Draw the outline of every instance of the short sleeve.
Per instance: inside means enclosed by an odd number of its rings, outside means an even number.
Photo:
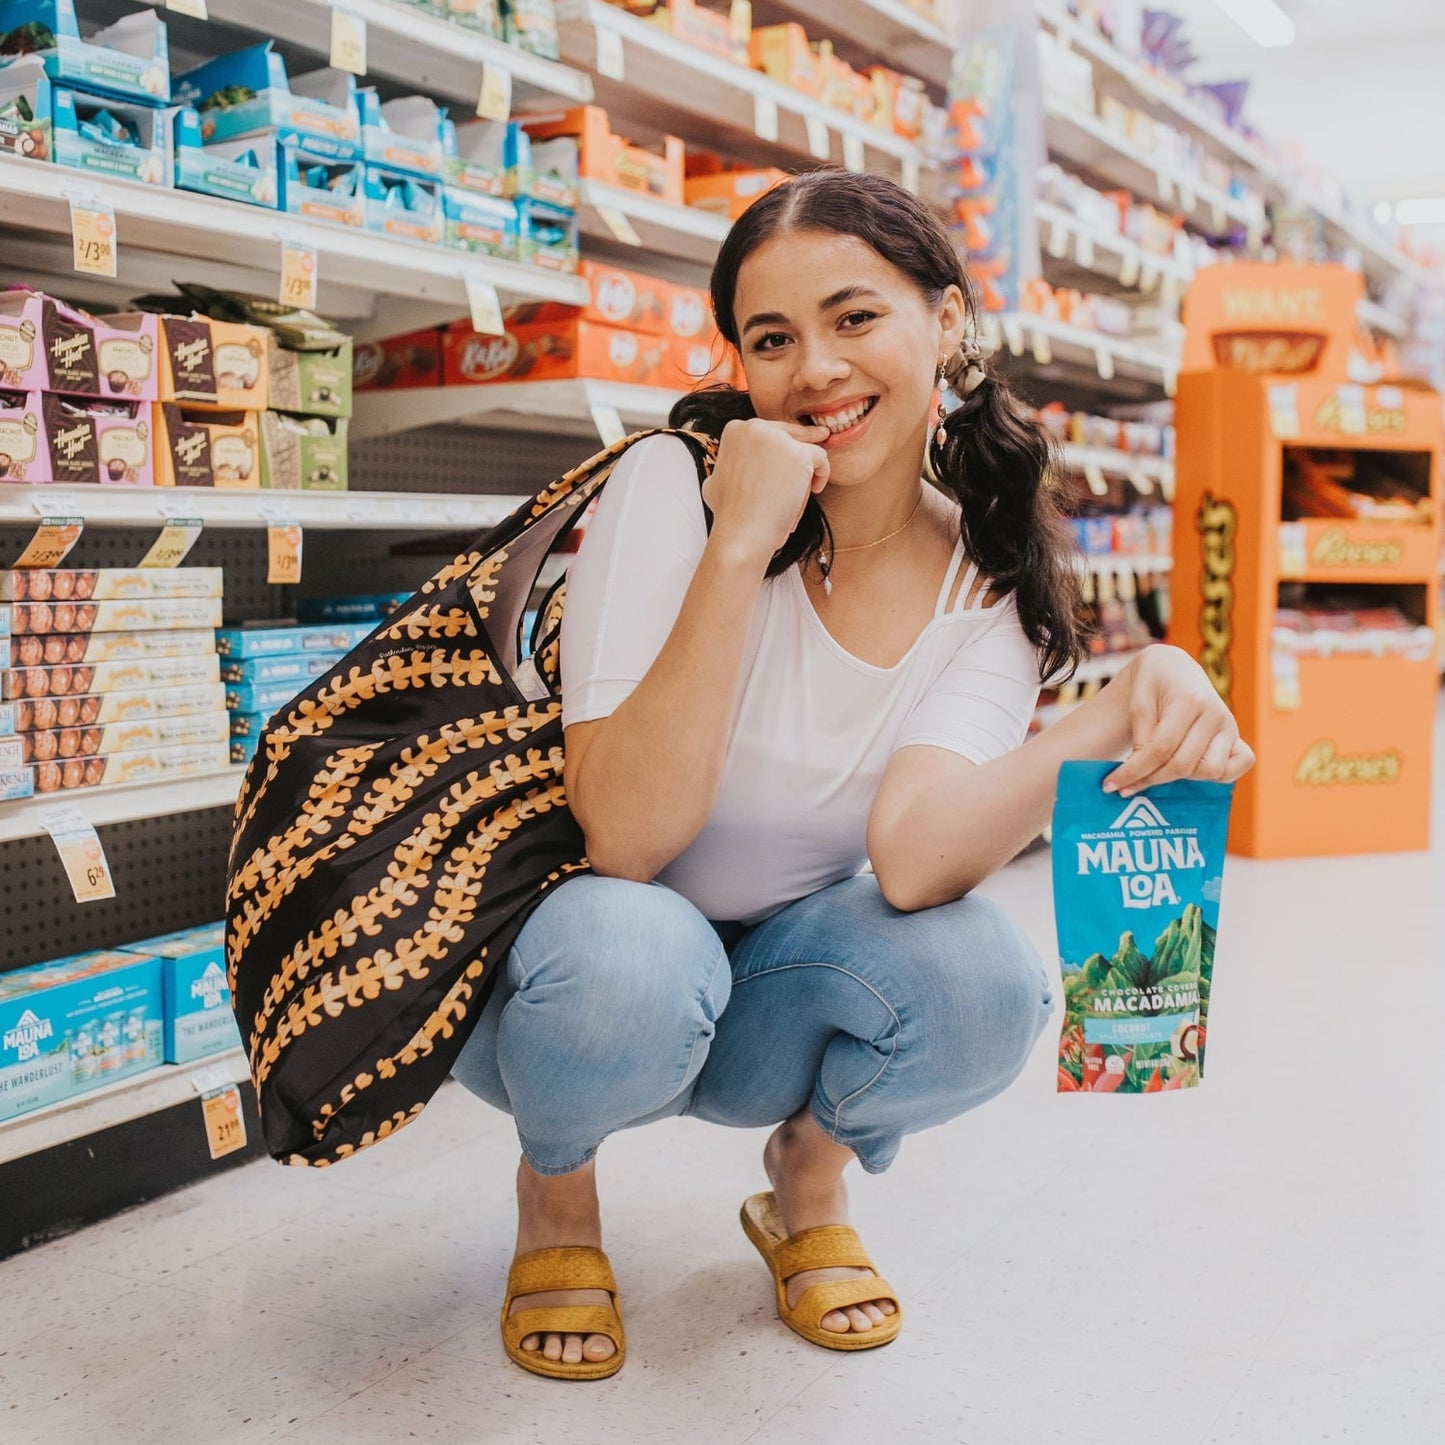
[[[923,744],[945,749],[981,765],[1017,748],[1025,739],[1040,690],[1038,653],[1025,635],[1012,596],[985,610],[987,620],[965,638],[942,672],[905,717],[893,745],[894,749]],[[963,613],[973,623],[978,614]]]
[[[564,726],[607,717],[629,696],[656,659],[675,624],[708,538],[695,460],[686,442],[666,435],[637,442],[621,457],[604,487],[581,546],[570,567],[561,630],[561,666]]]

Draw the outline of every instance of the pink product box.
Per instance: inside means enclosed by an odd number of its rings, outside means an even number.
[[[115,314],[102,319],[23,287],[0,292],[0,387],[21,391],[49,391],[127,401],[156,401],[158,394],[158,317],[140,312]]]
[[[142,403],[109,401],[36,392],[27,393],[0,391],[0,481],[34,483],[154,485],[154,454],[150,407]]]

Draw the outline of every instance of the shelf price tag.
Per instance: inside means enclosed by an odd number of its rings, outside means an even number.
[[[165,0],[165,7],[179,14],[186,15],[203,20],[209,19],[206,0]]]
[[[88,199],[70,201],[70,215],[73,246],[73,263],[75,271],[116,278],[116,225],[113,207],[109,203]]]
[[[367,71],[367,32],[365,19],[340,7],[332,9],[329,62],[332,67],[350,72],[363,77]]]
[[[604,205],[595,208],[600,217],[616,239],[625,244],[633,246],[640,246],[644,243],[629,217],[618,208]]]
[[[1156,173],[1156,185],[1161,201],[1167,204],[1173,201],[1175,193],[1175,187],[1173,177],[1167,172],[1162,170]]]
[[[1212,204],[1211,217],[1214,230],[1218,232],[1224,232],[1228,219],[1222,204],[1216,202]]]
[[[513,88],[512,73],[503,66],[487,61],[483,68],[480,92],[475,112],[481,118],[504,123],[510,118]]]
[[[910,156],[904,158],[902,162],[901,183],[904,189],[915,196],[919,193],[921,181],[919,161],[914,157]]]
[[[1032,353],[1036,363],[1041,366],[1047,366],[1051,364],[1053,359],[1050,340],[1046,333],[1039,330],[1033,330],[1030,339]]]
[[[1146,259],[1141,264],[1141,268],[1138,280],[1139,289],[1146,293],[1151,292],[1159,283],[1160,273],[1155,263]]]
[[[1197,205],[1197,196],[1193,188],[1189,183],[1181,181],[1179,185],[1179,198],[1181,206],[1185,212],[1193,212]]]
[[[268,526],[268,585],[295,585],[301,578],[303,537],[301,525],[293,521],[271,520]]]
[[[239,1086],[233,1080],[218,1078],[218,1070],[208,1070],[192,1075],[192,1082],[201,1097],[202,1112],[211,1158],[217,1159],[245,1147],[247,1139]]]
[[[1012,355],[1020,358],[1024,353],[1026,344],[1022,326],[1018,319],[1010,317],[1003,320],[1002,327],[1004,339]]]
[[[1090,462],[1085,465],[1083,469],[1085,480],[1092,494],[1100,497],[1108,495],[1109,487],[1102,468],[1096,463]]]
[[[626,74],[625,54],[622,38],[616,31],[603,25],[596,29],[596,64],[599,75],[618,82],[625,82]]]
[[[278,299],[282,304],[306,310],[314,310],[317,305],[318,275],[319,270],[316,248],[304,242],[286,238],[282,242],[281,273]]]
[[[1054,259],[1062,259],[1067,255],[1069,243],[1070,231],[1062,221],[1057,220],[1051,223],[1047,245],[1048,252]]]
[[[864,172],[867,168],[865,148],[862,138],[855,134],[849,133],[842,136],[844,166],[849,170],[856,172]]]
[[[751,0],[732,0],[729,12],[730,37],[734,46],[746,50],[750,43],[752,28],[752,7]]]
[[[773,98],[757,93],[754,98],[754,133],[759,139],[772,143],[777,143],[779,138],[779,112],[777,103]]]
[[[817,159],[825,161],[829,159],[831,154],[831,141],[829,129],[823,118],[815,115],[809,115],[804,118],[810,154]]]
[[[189,553],[203,531],[204,521],[199,518],[175,518],[169,520],[157,539],[138,566],[142,568],[172,568],[178,566]]]
[[[84,529],[84,518],[77,516],[61,517],[43,516],[35,534],[14,565],[16,569],[51,569],[59,567],[79,539]]]
[[[591,416],[598,433],[605,446],[613,446],[628,435],[617,408],[601,403],[593,403],[590,407]]]
[[[1133,251],[1125,251],[1121,257],[1120,272],[1119,280],[1123,286],[1132,287],[1138,284],[1141,271],[1141,260],[1139,254]]]
[[[1139,466],[1130,467],[1127,473],[1127,478],[1129,482],[1139,494],[1147,496],[1152,495],[1155,489],[1153,479]]]
[[[1100,379],[1107,381],[1112,380],[1116,373],[1114,354],[1104,345],[1095,345],[1093,349],[1096,369]]]
[[[39,815],[40,824],[50,836],[58,852],[77,903],[108,900],[116,896],[105,852],[94,827],[75,804],[43,809]]]
[[[1095,249],[1093,239],[1086,233],[1080,232],[1077,238],[1076,255],[1078,264],[1085,269],[1093,269],[1095,264]]]
[[[1162,370],[1162,382],[1165,393],[1169,398],[1173,398],[1177,395],[1178,374],[1176,368],[1168,367]]]
[[[1160,288],[1161,299],[1168,306],[1172,308],[1178,305],[1180,298],[1179,283],[1177,278],[1171,273],[1166,272],[1161,279]]]
[[[499,336],[506,334],[501,303],[496,287],[490,282],[473,275],[465,275],[463,279],[473,329],[480,334]]]

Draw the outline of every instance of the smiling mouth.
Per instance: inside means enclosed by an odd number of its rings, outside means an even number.
[[[834,434],[843,432],[858,424],[876,405],[878,397],[870,397],[840,409],[818,416],[808,413],[800,413],[800,420],[806,425],[822,425]]]

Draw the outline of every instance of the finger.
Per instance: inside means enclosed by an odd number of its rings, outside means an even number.
[[[785,421],[773,421],[768,424],[777,427],[796,440],[805,443],[816,443],[820,436],[825,437],[830,434],[828,428],[819,424],[808,425]]]
[[[1215,733],[1202,756],[1187,776],[1201,780],[1220,781],[1224,778],[1227,765],[1238,735],[1232,727],[1227,727]]]
[[[1167,707],[1156,723],[1144,726],[1142,731],[1135,725],[1133,750],[1117,769],[1105,779],[1104,788],[1126,796],[1143,786],[1143,780],[1157,772],[1167,764],[1183,741],[1194,721],[1194,711],[1185,705],[1171,709]]]
[[[1199,717],[1192,722],[1171,755],[1152,772],[1139,780],[1134,789],[1138,791],[1195,775],[1195,768],[1203,757],[1218,727],[1215,717]]]
[[[1241,739],[1235,739],[1222,776],[1222,781],[1234,781],[1254,767],[1256,758],[1252,748]]]

